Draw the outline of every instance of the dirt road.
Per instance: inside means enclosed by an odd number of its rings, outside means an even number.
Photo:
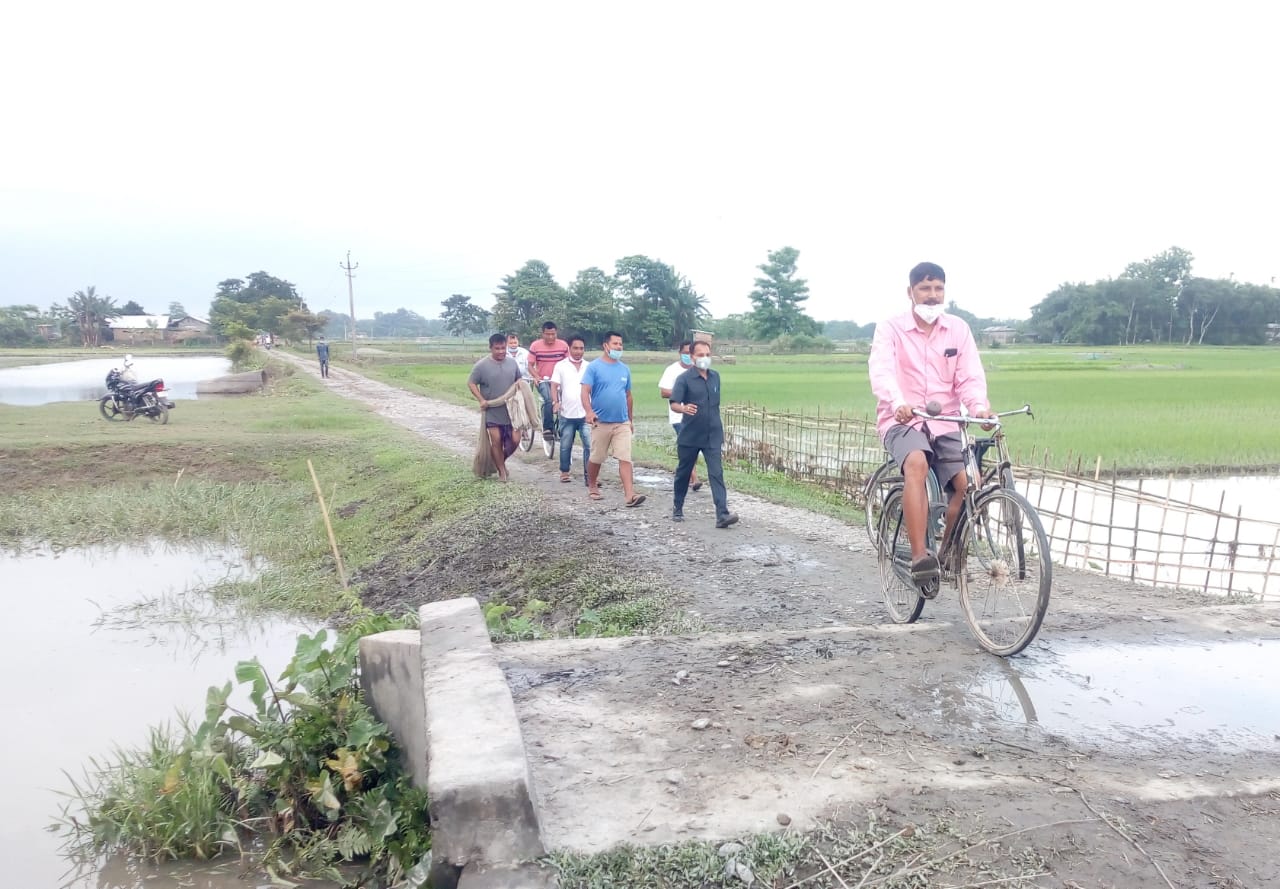
[[[1280,705],[1272,687],[1280,662],[1280,606],[1222,605],[1068,571],[1055,572],[1054,600],[1040,636],[1025,655],[1006,661],[979,652],[960,616],[954,592],[946,590],[911,628],[886,624],[874,559],[859,529],[828,518],[729,493],[741,525],[715,531],[709,495],[691,495],[683,525],[670,523],[670,473],[639,470],[648,503],[626,510],[616,481],[598,504],[588,501],[580,482],[565,486],[537,448],[513,468],[514,487],[533,500],[548,553],[590,539],[620,572],[656,580],[679,592],[681,606],[706,627],[695,635],[649,639],[561,640],[503,645],[501,650],[524,730],[549,846],[594,851],[622,842],[661,843],[812,826],[826,819],[879,820],[958,837],[982,836],[981,853],[1028,863],[1029,885],[1075,887],[1260,887],[1280,885]],[[478,433],[476,412],[409,394],[334,367],[327,387],[468,458]],[[425,589],[400,581],[381,590],[388,603],[414,605]]]

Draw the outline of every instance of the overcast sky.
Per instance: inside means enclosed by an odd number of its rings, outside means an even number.
[[[1267,284],[1280,274],[1277,14],[1263,3],[753,3],[749,2],[539,3],[74,3],[51,0],[9,8],[0,39],[0,74],[6,86],[0,145],[0,305],[61,302],[85,286],[160,313],[173,300],[204,314],[219,280],[262,270],[295,283],[313,310],[347,311],[346,280],[337,265],[352,251],[358,316],[405,307],[434,318],[444,297],[463,292],[488,309],[499,280],[531,258],[543,259],[564,285],[581,269],[639,253],[667,262],[692,281],[716,317],[747,310],[756,270],[771,249],[794,245],[812,294],[806,308],[817,319],[877,320],[902,306],[909,266],[927,258],[947,269],[949,297],[982,316],[1019,318],[1058,284],[1119,275],[1126,265],[1177,244],[1195,254],[1195,273]]]

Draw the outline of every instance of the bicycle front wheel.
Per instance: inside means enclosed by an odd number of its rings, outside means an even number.
[[[897,487],[889,493],[880,512],[877,547],[880,575],[885,604],[891,620],[896,623],[912,623],[918,619],[923,610],[925,599],[911,577],[911,548],[902,514],[903,488]]]
[[[533,445],[535,430],[531,427],[523,427],[519,430],[520,436],[519,445],[522,450],[526,452],[530,451]]]
[[[879,551],[880,539],[880,519],[887,499],[893,487],[903,485],[903,480],[896,463],[891,460],[884,463],[874,471],[865,484],[862,491],[865,526],[868,538]]]
[[[1052,583],[1052,564],[1049,543],[1036,511],[1024,497],[1011,490],[996,488],[979,495],[973,514],[965,513],[958,563],[957,578],[964,617],[981,645],[993,654],[1007,657],[1019,653],[1035,638],[1047,611]]]

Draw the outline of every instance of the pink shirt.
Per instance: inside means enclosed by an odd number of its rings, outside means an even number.
[[[531,365],[536,362],[538,379],[549,379],[557,364],[568,357],[568,345],[563,339],[557,339],[549,346],[543,339],[539,338],[531,343],[529,349]]]
[[[896,424],[894,413],[898,406],[922,407],[930,401],[937,401],[943,414],[957,414],[962,403],[971,414],[988,408],[986,379],[975,342],[968,326],[963,320],[947,314],[941,316],[931,331],[923,331],[917,326],[914,314],[910,311],[876,325],[869,361],[869,373],[873,394],[878,398],[877,429],[882,441],[889,428]],[[930,421],[929,428],[935,435],[956,431],[956,424]],[[919,426],[924,420],[914,418],[908,425]]]

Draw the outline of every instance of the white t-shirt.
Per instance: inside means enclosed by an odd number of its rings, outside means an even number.
[[[671,390],[677,378],[686,371],[691,369],[692,365],[687,366],[678,361],[668,366],[664,371],[658,385],[660,392],[664,389]],[[669,408],[669,420],[672,425],[682,423],[684,415],[674,411]]]
[[[513,356],[509,349],[507,355],[514,358],[521,372],[521,378],[527,382],[533,382],[532,374],[529,368],[529,353],[527,349],[523,347],[519,347]]]
[[[585,407],[582,402],[582,379],[589,362],[584,358],[576,369],[568,357],[555,364],[550,381],[560,387],[560,415],[567,419],[576,419],[585,418],[586,414]]]

